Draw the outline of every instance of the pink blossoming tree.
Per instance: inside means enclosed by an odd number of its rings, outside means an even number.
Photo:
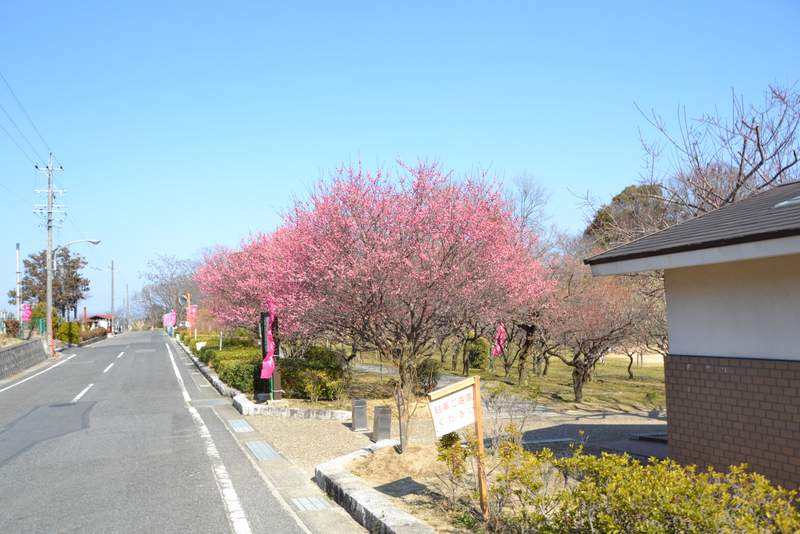
[[[222,251],[208,258],[197,277],[202,290],[211,298],[212,308],[223,323],[253,318],[268,297],[275,301],[284,331],[370,346],[397,365],[399,373],[396,396],[400,416],[401,448],[406,446],[417,364],[431,355],[443,330],[466,329],[473,318],[501,319],[509,305],[538,300],[548,287],[546,274],[521,238],[511,210],[494,184],[482,179],[457,181],[435,165],[401,166],[396,176],[366,171],[359,166],[341,168],[330,181],[320,183],[307,200],[296,204],[279,230],[268,236],[256,236],[245,243],[240,252]]]

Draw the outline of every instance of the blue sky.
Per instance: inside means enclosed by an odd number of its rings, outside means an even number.
[[[588,192],[605,200],[638,178],[642,160],[638,129],[652,136],[634,103],[672,119],[683,104],[690,116],[728,106],[732,87],[749,100],[759,100],[769,84],[795,85],[800,81],[800,58],[796,37],[800,8],[795,2],[619,2],[615,3],[463,2],[106,2],[0,2],[0,68],[66,169],[57,182],[66,189],[67,219],[56,235],[56,243],[94,237],[104,240],[98,247],[75,246],[98,269],[116,262],[118,305],[126,282],[136,290],[147,260],[160,253],[190,258],[213,244],[235,245],[248,232],[274,228],[289,203],[343,161],[361,160],[368,166],[392,164],[393,160],[435,159],[459,173],[488,168],[506,181],[521,173],[533,174],[551,193],[549,208],[553,224],[577,232],[585,223],[578,197]],[[0,131],[0,289],[3,294],[14,285],[14,243],[21,242],[24,255],[44,247],[45,235],[30,207],[37,201],[31,189],[45,183],[17,148]],[[110,273],[91,269],[92,295],[87,304],[91,314],[110,308]],[[2,84],[0,100],[42,155],[46,152]],[[17,134],[2,112],[0,124]]]

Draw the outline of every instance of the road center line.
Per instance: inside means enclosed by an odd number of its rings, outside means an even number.
[[[190,405],[191,399],[187,391],[171,350],[169,344],[165,343],[173,370],[181,390],[185,405],[191,416],[205,445],[206,453],[211,462],[213,474],[222,500],[227,512],[232,529],[235,534],[251,534],[252,532],[245,513],[242,507],[232,481],[223,462],[209,430],[196,408]]]
[[[113,362],[109,364],[103,371],[104,374],[108,372],[111,368],[114,364]]]
[[[121,358],[124,354],[124,351],[120,353],[119,354],[117,357],[117,359]]]
[[[58,362],[57,363],[30,376],[6,387],[0,390],[0,394],[1,393],[36,377],[48,371],[57,367],[75,357],[78,354],[73,354],[65,359]]]
[[[72,399],[71,403],[75,403],[83,397],[93,385],[94,384],[90,384],[85,388],[77,395]]]

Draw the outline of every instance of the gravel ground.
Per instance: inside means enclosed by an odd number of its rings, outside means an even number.
[[[309,477],[313,477],[315,466],[327,461],[367,446],[372,443],[367,434],[354,432],[346,425],[340,422],[309,419],[299,419],[265,416],[248,416],[246,420],[288,459],[304,471]]]

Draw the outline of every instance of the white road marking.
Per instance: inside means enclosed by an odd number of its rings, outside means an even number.
[[[124,354],[124,351],[120,353],[117,357],[117,359],[121,358]]]
[[[78,354],[73,354],[65,359],[60,361],[53,365],[28,377],[6,387],[0,390],[0,394],[1,393],[36,377],[48,371],[57,367],[75,357]]]
[[[257,461],[252,455],[248,453],[245,447],[242,443],[229,428],[224,422],[223,418],[219,415],[215,409],[210,410],[229,432],[234,439],[234,441],[264,482],[272,495],[277,501],[286,514],[293,518],[300,529],[306,534],[313,534],[279,491],[275,485],[265,474],[261,469]]]
[[[190,404],[191,399],[185,386],[168,343],[165,343],[175,375],[188,410],[206,447],[206,453],[211,462],[215,480],[227,513],[233,532],[237,534],[252,534],[251,528],[233,485],[232,481],[222,460],[208,428],[197,410]]]
[[[212,387],[211,385],[207,384],[200,384],[199,387]]]
[[[94,384],[90,384],[85,388],[77,395],[72,399],[71,403],[75,403],[83,397],[93,385]]]
[[[103,371],[104,374],[108,372],[111,368],[114,364],[113,362],[109,364]]]

